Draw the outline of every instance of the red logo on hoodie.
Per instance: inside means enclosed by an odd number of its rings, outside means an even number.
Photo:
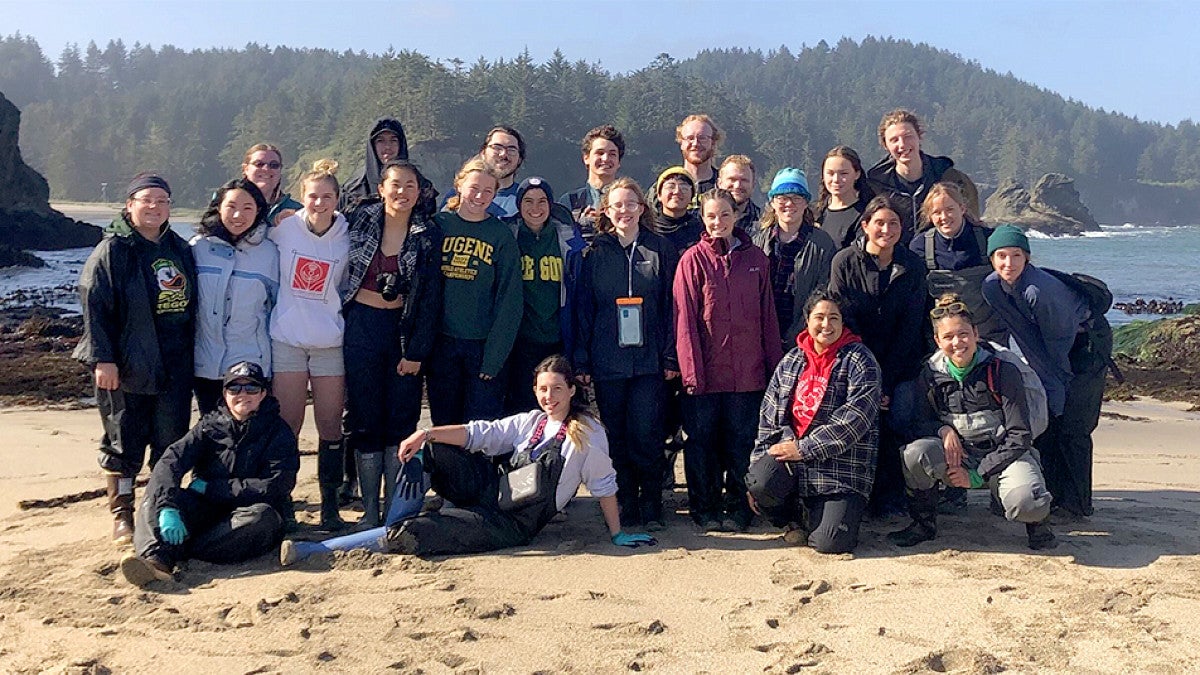
[[[332,264],[328,262],[303,256],[296,256],[294,270],[292,277],[292,289],[306,294],[324,295]]]

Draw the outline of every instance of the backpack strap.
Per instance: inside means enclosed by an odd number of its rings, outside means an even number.
[[[994,357],[986,366],[985,371],[987,387],[997,404],[1003,405],[1001,397],[999,393],[999,388],[997,383],[999,379],[999,358]]]
[[[937,269],[935,257],[935,242],[934,238],[935,232],[935,228],[931,228],[924,233],[925,240],[924,245],[924,257],[927,270],[933,270]]]
[[[987,260],[987,244],[988,234],[984,232],[984,227],[980,225],[972,223],[979,252],[984,259]]]

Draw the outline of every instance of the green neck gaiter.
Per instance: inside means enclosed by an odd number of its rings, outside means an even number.
[[[961,383],[964,379],[973,369],[979,362],[981,358],[981,350],[977,348],[971,362],[966,366],[961,368],[957,366],[947,356],[947,368],[949,373],[957,382]]]

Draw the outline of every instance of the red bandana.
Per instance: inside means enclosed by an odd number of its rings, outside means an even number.
[[[797,338],[797,344],[806,354],[806,365],[799,376],[792,405],[792,422],[797,439],[803,438],[815,417],[825,395],[838,351],[845,345],[862,341],[859,337],[845,328],[838,340],[823,352],[817,353],[811,336],[807,331],[801,332]]]

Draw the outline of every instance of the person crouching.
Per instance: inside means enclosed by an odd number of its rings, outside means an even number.
[[[171,578],[175,565],[183,560],[197,559],[215,563],[235,563],[254,557],[278,546],[285,528],[281,512],[286,508],[300,465],[296,437],[280,415],[278,402],[267,393],[268,382],[259,364],[245,361],[232,365],[223,378],[223,397],[217,409],[205,416],[182,438],[170,446],[153,469],[134,534],[135,553],[124,556],[119,567],[127,580],[137,586]],[[182,487],[183,476],[191,470],[192,480],[186,488]]]
[[[889,534],[887,538],[899,547],[910,547],[937,536],[937,481],[959,488],[988,487],[999,501],[1008,520],[1026,523],[1029,548],[1036,550],[1054,548],[1056,539],[1046,522],[1053,497],[1046,487],[1038,451],[1033,447],[1034,435],[1030,403],[1026,395],[1024,379],[1016,364],[1000,359],[994,346],[983,346],[972,314],[958,295],[950,293],[941,296],[930,313],[938,349],[926,362],[918,379],[920,406],[916,440],[901,449],[909,511],[913,521],[907,528]]]

